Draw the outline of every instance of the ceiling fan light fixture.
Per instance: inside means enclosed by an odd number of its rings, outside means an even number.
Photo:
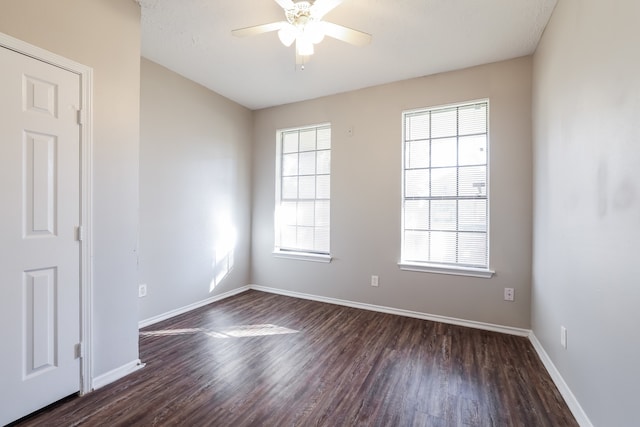
[[[371,35],[363,32],[330,22],[322,20],[325,15],[345,0],[274,0],[284,9],[286,21],[282,21],[232,30],[232,36],[243,37],[277,31],[279,39],[284,46],[289,47],[295,42],[296,64],[303,67],[305,59],[314,54],[314,45],[323,41],[326,36],[357,46],[363,46],[371,42]]]
[[[314,46],[312,42],[303,33],[297,37],[296,42],[296,50],[298,55],[303,56],[308,56],[313,55],[314,51]]]
[[[325,34],[324,27],[320,21],[310,21],[304,28],[304,32],[308,37],[313,44],[317,44],[323,41]]]
[[[283,45],[287,47],[290,47],[299,35],[299,30],[295,26],[291,25],[287,25],[278,31],[278,36]]]

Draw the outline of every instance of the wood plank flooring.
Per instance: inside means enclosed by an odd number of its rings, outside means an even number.
[[[419,426],[578,426],[528,340],[524,338],[252,291],[230,298],[140,330],[140,354],[146,367],[127,377],[83,397],[70,397],[18,423],[22,426]]]

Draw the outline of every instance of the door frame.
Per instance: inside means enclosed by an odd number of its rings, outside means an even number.
[[[0,46],[35,59],[72,72],[80,77],[80,118],[80,229],[79,233],[80,245],[80,294],[79,298],[80,308],[80,395],[92,392],[93,374],[92,364],[93,358],[92,332],[93,328],[93,281],[92,210],[93,176],[92,172],[93,156],[93,69],[89,67],[20,40],[0,32]]]

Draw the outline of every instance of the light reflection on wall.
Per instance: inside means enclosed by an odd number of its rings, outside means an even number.
[[[234,254],[237,237],[237,232],[229,214],[219,215],[215,223],[215,230],[212,261],[213,273],[213,278],[210,283],[209,292],[213,291],[229,273],[232,269],[234,264]]]

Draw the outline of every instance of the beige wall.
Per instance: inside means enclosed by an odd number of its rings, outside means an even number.
[[[534,58],[533,88],[535,204],[532,323],[534,332],[595,426],[638,426],[637,404],[640,378],[640,340],[638,332],[640,321],[640,284],[637,273],[640,236],[640,51],[638,44],[640,37],[640,1],[561,0],[558,4]],[[560,325],[568,329],[568,348],[560,347]]]
[[[140,42],[140,10],[132,0],[59,0],[53,1],[31,0],[2,0],[0,7],[0,32],[4,33],[93,68],[94,72],[94,185],[93,189],[94,259],[94,377],[136,360],[138,356],[136,276],[138,209],[139,86]]]
[[[251,141],[252,115],[251,111],[146,59],[142,59],[141,76],[140,215],[140,283],[147,283],[148,296],[139,300],[141,320],[145,320],[248,284],[249,278]],[[226,272],[228,253],[233,265],[228,275],[217,282]],[[235,244],[228,242],[235,235]]]
[[[254,112],[252,267],[252,283],[287,290],[464,319],[525,328],[530,327],[531,226],[531,59],[528,57],[449,73],[420,78]],[[401,271],[397,264],[400,257],[401,115],[403,110],[481,99],[490,98],[490,182],[491,206],[490,265],[498,273],[490,279]],[[274,204],[276,129],[331,121],[332,127],[332,175],[331,252],[334,260],[329,264],[275,258],[272,254],[274,241],[273,220]],[[503,302],[503,287],[513,287],[516,291],[516,302]],[[380,275],[380,286],[376,289],[368,284],[372,274]],[[353,128],[353,137],[346,134],[349,128]]]

